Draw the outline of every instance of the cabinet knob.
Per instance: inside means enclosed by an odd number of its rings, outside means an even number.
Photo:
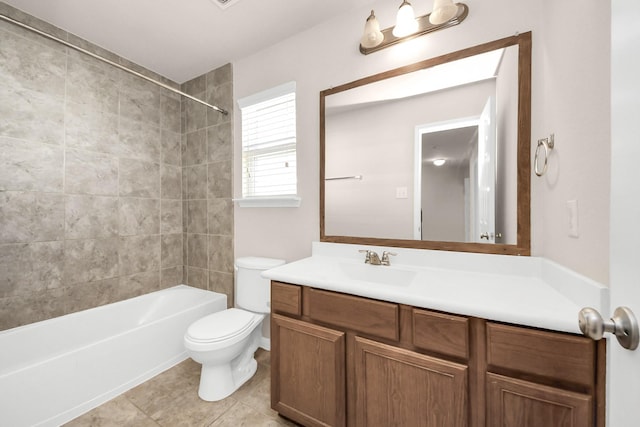
[[[624,348],[631,350],[635,350],[638,346],[640,339],[640,332],[637,320],[632,311],[627,307],[618,307],[614,312],[613,317],[609,320],[604,320],[600,313],[595,309],[587,306],[580,311],[578,320],[580,329],[584,335],[596,340],[602,339],[605,333],[613,333]]]

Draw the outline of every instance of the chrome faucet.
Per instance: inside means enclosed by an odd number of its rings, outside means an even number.
[[[363,249],[365,250],[359,250],[360,253],[365,253],[365,261],[363,262],[373,265],[383,265],[390,266],[390,261],[389,256],[393,256],[398,255],[395,253],[384,251],[382,255],[382,260],[379,256],[375,251],[369,250]]]
[[[382,255],[381,264],[382,265],[390,266],[390,260],[389,256],[395,256],[398,254],[392,252],[384,251]]]

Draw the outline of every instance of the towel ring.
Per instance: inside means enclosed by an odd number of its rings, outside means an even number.
[[[545,174],[547,170],[548,163],[549,151],[554,148],[554,134],[551,134],[549,138],[539,139],[537,145],[534,162],[534,171],[539,177]],[[539,170],[539,163],[540,147],[544,147],[544,162],[541,170]]]

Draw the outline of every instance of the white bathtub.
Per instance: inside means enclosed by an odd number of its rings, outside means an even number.
[[[203,316],[226,308],[226,295],[202,290],[183,285],[174,287],[115,303],[0,332],[0,426],[55,426],[64,423],[105,402],[188,358],[183,345],[183,336],[190,323]]]

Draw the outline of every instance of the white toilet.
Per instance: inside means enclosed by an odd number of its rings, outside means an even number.
[[[284,264],[285,260],[255,257],[246,257],[236,259],[235,284],[235,295],[236,307],[211,314],[200,319],[190,325],[184,337],[185,348],[192,359],[202,365],[198,395],[205,401],[218,401],[230,395],[255,374],[258,365],[253,355],[259,346],[266,347],[262,335],[262,321],[270,310],[270,281],[259,276],[263,271]]]

